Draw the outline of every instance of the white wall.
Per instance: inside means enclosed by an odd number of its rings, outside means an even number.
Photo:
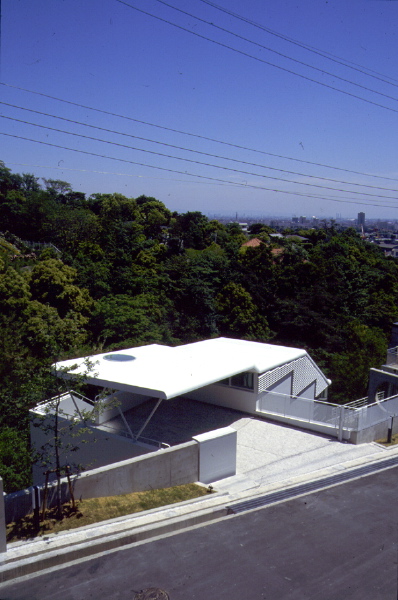
[[[288,373],[284,378],[268,388],[272,391],[267,392],[263,392],[258,395],[257,403],[256,407],[258,412],[271,412],[274,410],[277,412],[283,411],[286,399],[289,398],[292,392],[293,373]]]
[[[301,397],[314,400],[315,399],[316,387],[316,383],[314,382],[307,387],[298,394],[297,393],[297,397]]]
[[[230,408],[251,414],[255,414],[256,410],[256,401],[257,397],[256,392],[219,384],[213,384],[191,392],[185,395],[187,398],[199,401]]]

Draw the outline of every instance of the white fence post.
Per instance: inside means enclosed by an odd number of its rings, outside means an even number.
[[[345,410],[343,405],[341,405],[340,408],[339,422],[338,433],[338,441],[340,441],[341,442],[343,438],[343,434],[344,416],[344,410]]]
[[[0,553],[4,553],[7,549],[6,540],[6,529],[5,514],[5,510],[3,490],[3,481],[1,477],[0,478],[0,534]]]

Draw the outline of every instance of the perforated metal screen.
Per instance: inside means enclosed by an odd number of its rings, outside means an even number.
[[[259,376],[258,383],[258,392],[260,393],[269,390],[271,387],[290,373],[293,373],[293,384],[292,395],[298,395],[315,381],[316,388],[315,397],[319,396],[328,385],[328,381],[316,366],[309,356],[304,356],[265,373]]]

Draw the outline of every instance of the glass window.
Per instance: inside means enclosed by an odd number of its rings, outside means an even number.
[[[254,389],[254,378],[253,373],[249,372],[245,372],[239,374],[232,377],[231,378],[231,385],[237,387],[239,387],[247,389]]]

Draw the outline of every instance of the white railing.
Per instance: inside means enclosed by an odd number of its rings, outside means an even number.
[[[142,444],[148,446],[153,446],[159,449],[171,447],[167,443],[140,436],[131,436],[129,432],[118,428],[113,426],[106,423],[102,423],[102,424],[95,427],[101,430],[106,430],[115,435],[127,438],[131,441],[136,444]]]
[[[337,428],[339,428],[341,407],[338,405],[326,402],[269,391],[262,396],[258,402],[258,411],[264,413],[278,415],[303,421],[314,423],[325,424]]]
[[[366,404],[366,398],[343,405],[339,405],[321,401],[274,392],[270,390],[259,399],[257,411],[265,414],[276,415],[309,423],[324,425],[334,428],[341,434],[341,430],[350,431],[359,431],[389,420],[393,417],[398,415],[398,395],[384,399],[378,399],[372,404]]]
[[[390,366],[397,365],[398,365],[398,347],[388,348],[387,353],[386,364]]]

